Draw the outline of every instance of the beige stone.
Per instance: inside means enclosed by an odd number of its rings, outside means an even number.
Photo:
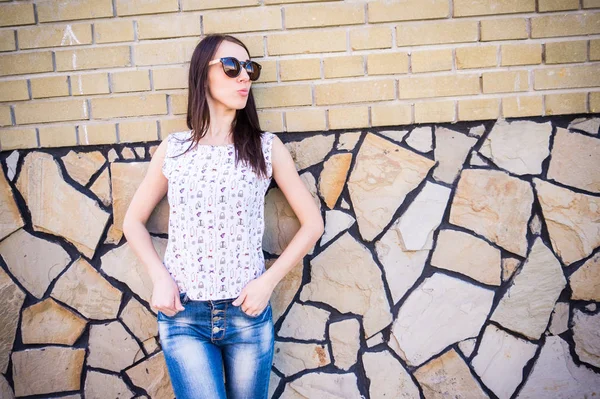
[[[122,294],[120,290],[114,287],[105,279],[83,258],[78,258],[58,280],[53,289],[51,295],[55,298],[75,309],[88,318],[102,320],[115,318],[119,310]]]
[[[580,300],[600,302],[600,253],[596,253],[575,271],[569,278],[569,283],[572,291],[571,300]]]
[[[291,308],[283,321],[277,335],[281,337],[292,338],[300,340],[325,340],[325,334],[326,324],[330,316],[330,312],[312,306],[295,303]]]
[[[14,343],[20,315],[20,310],[27,295],[12,281],[9,275],[0,268],[0,300],[2,304],[2,310],[0,313],[0,372],[6,373],[8,368],[9,358]]]
[[[157,317],[153,314],[136,299],[132,297],[124,308],[119,317],[129,329],[140,341],[144,342],[149,339],[158,335],[158,330]]]
[[[272,371],[271,372],[270,374],[269,389],[267,397],[269,398],[273,398],[274,393],[278,386],[281,379],[277,374]]]
[[[439,233],[436,247],[430,263],[434,266],[464,274],[472,278],[485,284],[499,286],[501,283],[501,256],[500,251],[483,240],[463,232],[452,230],[442,230]]]
[[[549,332],[553,335],[558,335],[568,330],[569,310],[569,303],[563,302],[556,302],[551,318],[551,322],[549,328]]]
[[[0,241],[15,231],[24,226],[24,222],[14,198],[12,190],[5,177],[4,173],[0,173]]]
[[[23,310],[22,314],[21,329],[22,340],[24,344],[54,344],[73,345],[82,334],[87,324],[86,320],[59,304],[50,297]]]
[[[344,150],[353,151],[357,143],[360,138],[361,134],[360,132],[353,132],[349,133],[344,133],[340,135],[337,147],[338,150]]]
[[[382,333],[377,333],[379,334],[376,334],[370,338],[366,340],[367,347],[371,348],[378,345],[383,343],[384,342],[383,335]]]
[[[100,151],[86,152],[81,152],[77,153],[72,150],[69,153],[61,158],[70,177],[84,187],[90,180],[91,176],[95,174],[106,161],[106,160]]]
[[[529,224],[529,228],[532,234],[535,235],[541,235],[542,231],[542,223],[540,218],[539,215],[535,214],[531,220]]]
[[[299,298],[303,301],[309,300],[326,303],[337,309],[342,313],[352,312],[363,316],[363,324],[366,338],[370,337],[390,324],[392,318],[383,285],[381,272],[372,257],[370,251],[346,232],[311,261],[311,280],[309,284],[305,285]]]
[[[135,159],[136,157],[134,152],[131,148],[127,147],[126,147],[121,150],[121,155],[123,159],[128,160]]]
[[[273,321],[276,323],[281,316],[287,309],[300,287],[302,281],[303,267],[303,263],[301,261],[290,270],[277,285],[273,291],[270,300],[272,308]],[[274,261],[267,260],[266,265],[267,270],[273,265]]]
[[[50,284],[64,269],[70,261],[69,255],[61,246],[36,237],[21,229],[14,233],[0,242],[0,254],[8,266],[9,271],[24,287],[27,291],[39,299],[43,297]]]
[[[514,273],[520,265],[522,263],[516,258],[508,257],[502,259],[502,278],[503,282],[507,281],[512,277]]]
[[[550,237],[552,246],[556,253],[567,266],[588,256],[600,245],[600,220],[599,216],[600,204],[600,198],[594,196],[576,193],[569,190],[538,179],[533,179]]]
[[[325,366],[331,362],[327,348],[323,345],[309,343],[283,342],[275,341],[273,365],[286,376],[292,375],[304,370],[309,370]]]
[[[338,368],[347,371],[356,363],[358,352],[360,348],[360,325],[357,319],[347,319],[329,324],[329,333],[334,361],[334,365]]]
[[[357,379],[355,373],[333,374],[318,372],[320,373],[308,373],[288,383],[280,398],[283,399],[303,399],[310,398],[335,399],[339,398],[350,399],[361,399],[365,398],[360,393],[357,386]]]
[[[132,397],[136,394],[129,389],[124,381],[119,377],[111,374],[107,374],[92,370],[87,370],[84,390],[86,399],[95,399],[118,398]]]
[[[388,138],[398,143],[401,143],[406,135],[407,135],[409,131],[407,130],[384,130],[386,131],[382,131],[378,132],[379,134]]]
[[[91,186],[90,189],[94,194],[96,194],[105,206],[110,206],[112,201],[111,192],[111,188],[110,179],[109,175],[108,168],[104,169]]]
[[[535,241],[527,258],[520,271],[515,277],[512,284],[502,298],[490,318],[508,329],[520,333],[534,340],[538,340],[546,329],[551,313],[558,298],[566,283],[560,264],[553,254],[545,245],[539,236]]]
[[[568,127],[570,129],[579,130],[591,134],[596,134],[600,133],[600,118],[577,118],[570,123]]]
[[[370,381],[369,392],[371,398],[386,398],[411,399],[420,397],[418,389],[407,370],[392,356],[389,351],[385,350],[380,352],[365,352],[362,357],[365,372]]]
[[[162,351],[152,356],[142,362],[127,370],[125,373],[130,379],[134,385],[143,388],[149,394],[151,398],[164,399],[175,397],[167,370],[163,352]]]
[[[369,133],[362,144],[357,156],[356,162],[347,185],[354,208],[361,236],[368,241],[373,240],[391,220],[398,207],[403,203],[407,195],[420,184],[434,164],[431,160],[416,154],[373,134]]]
[[[142,350],[133,337],[127,332],[121,323],[117,321],[113,321],[105,324],[95,324],[90,327],[89,338],[89,354],[86,361],[88,366],[119,372],[134,363],[135,356]]]
[[[33,152],[26,155],[17,183],[17,187],[25,200],[31,214],[34,230],[49,233],[63,237],[75,245],[77,249],[89,258],[93,257],[103,231],[109,218],[109,214],[100,208],[97,202],[76,190],[64,181],[57,163],[51,155],[39,152]]]
[[[533,174],[540,174],[542,170],[542,162],[549,156],[549,143],[552,130],[551,122],[541,123],[526,120],[509,122],[501,120],[496,122],[492,130],[485,140],[480,150],[481,154],[491,160],[499,167],[518,175]]]
[[[13,373],[15,396],[39,395],[65,391],[80,390],[80,379],[86,351],[82,348],[75,348],[51,346],[46,347],[19,351],[12,354]]]
[[[349,154],[337,154],[333,155],[324,163],[323,170],[319,177],[319,191],[322,197],[329,209],[333,209],[345,185],[351,161],[352,161],[352,154],[348,153]]]
[[[327,211],[325,216],[325,230],[323,235],[321,239],[320,245],[322,246],[328,242],[341,232],[346,230],[350,227],[355,223],[355,219],[350,215],[342,211],[336,210]]]
[[[477,342],[477,338],[468,338],[458,343],[459,350],[463,353],[465,357],[470,357],[472,354],[475,348]]]
[[[581,361],[596,367],[600,367],[600,314],[588,315],[577,309],[575,309],[573,313],[573,339],[575,343],[575,351]]]
[[[147,271],[145,266],[130,247],[128,243],[125,244],[108,252],[101,257],[101,269],[108,275],[128,285],[130,289],[138,295],[142,299],[150,304],[153,287],[152,281]],[[151,236],[152,243],[160,259],[163,259],[167,243],[166,239]]]
[[[414,375],[422,388],[424,396],[429,399],[443,399],[447,398],[449,393],[456,398],[489,398],[472,375],[469,368],[453,348],[440,356],[428,362],[415,371]]]
[[[433,177],[438,181],[444,182],[449,184],[453,184],[457,177],[468,154],[477,141],[476,139],[446,128],[436,127],[435,132],[435,146],[434,155],[436,162],[440,162],[434,170]]]
[[[112,223],[108,230],[106,238],[104,243],[107,244],[119,244],[120,241],[123,236],[123,235],[122,231],[116,228],[115,227]]]
[[[4,399],[14,399],[14,393],[11,387],[8,382],[4,376],[0,375],[0,397]]]
[[[417,127],[412,130],[410,134],[406,140],[406,144],[418,151],[422,153],[427,153],[433,149],[433,132],[431,127]]]
[[[454,196],[450,216],[450,223],[464,227],[477,233],[513,253],[525,256],[527,251],[527,224],[530,217],[533,195],[530,184],[526,182],[510,176],[506,173],[499,171],[475,169],[463,171]]]
[[[108,153],[108,157],[109,163],[112,163],[120,157],[114,148],[111,148]]]
[[[111,186],[113,202],[113,216],[115,229],[122,231],[124,218],[128,207],[136,191],[147,172],[149,162],[116,162],[110,164]],[[165,196],[154,209],[149,218],[146,227],[150,233],[168,233],[169,207],[167,196]]]
[[[310,137],[297,142],[289,142],[285,144],[294,160],[298,170],[302,170],[308,167],[323,161],[325,157],[331,150],[335,139],[335,135],[330,135],[324,136],[319,135]]]
[[[557,128],[552,150],[552,154],[548,171],[547,178],[551,179],[569,186],[595,193],[600,193],[600,139],[587,136],[582,134],[569,132],[568,130],[561,128]]]

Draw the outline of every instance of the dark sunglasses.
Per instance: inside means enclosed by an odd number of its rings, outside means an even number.
[[[249,76],[250,80],[255,81],[259,79],[262,66],[254,61],[240,61],[234,57],[225,57],[210,61],[207,65],[212,65],[221,62],[224,72],[228,77],[233,78],[237,77],[241,72],[241,67],[244,67]]]

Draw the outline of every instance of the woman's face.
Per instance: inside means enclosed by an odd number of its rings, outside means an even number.
[[[208,86],[207,95],[209,103],[212,102],[216,107],[220,104],[229,109],[243,109],[246,105],[247,100],[252,81],[250,80],[245,68],[241,68],[240,74],[236,78],[231,78],[226,75],[223,70],[221,62],[209,66],[208,73]],[[222,41],[215,55],[212,59],[219,59],[223,57],[234,57],[241,61],[245,61],[249,60],[249,56],[245,49],[239,45],[228,41]],[[241,92],[238,90],[246,90],[246,92]]]

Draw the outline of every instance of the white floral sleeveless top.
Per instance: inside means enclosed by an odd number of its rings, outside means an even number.
[[[262,138],[262,148],[267,168],[267,179],[261,177],[242,161],[235,166],[235,145],[200,145],[180,156],[190,146],[191,130],[171,134],[168,138],[166,153],[162,170],[168,181],[168,200],[170,207],[168,233],[169,237],[163,263],[176,282],[181,293],[186,292],[191,300],[211,300],[236,298],[249,281],[261,275],[266,270],[262,247],[262,241],[264,229],[264,202],[266,191],[272,179],[271,150],[274,133],[264,132]]]

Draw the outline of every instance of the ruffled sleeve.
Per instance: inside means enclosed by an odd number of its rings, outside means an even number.
[[[262,148],[266,165],[268,179],[272,179],[272,163],[271,159],[272,153],[272,146],[273,140],[275,136],[272,132],[264,132],[262,139]]]
[[[176,155],[180,154],[183,150],[182,147],[182,143],[185,143],[189,136],[190,136],[189,132],[175,132],[170,134],[167,138],[167,142],[163,164],[161,168],[164,176],[169,179],[174,168],[175,168],[177,159]]]

